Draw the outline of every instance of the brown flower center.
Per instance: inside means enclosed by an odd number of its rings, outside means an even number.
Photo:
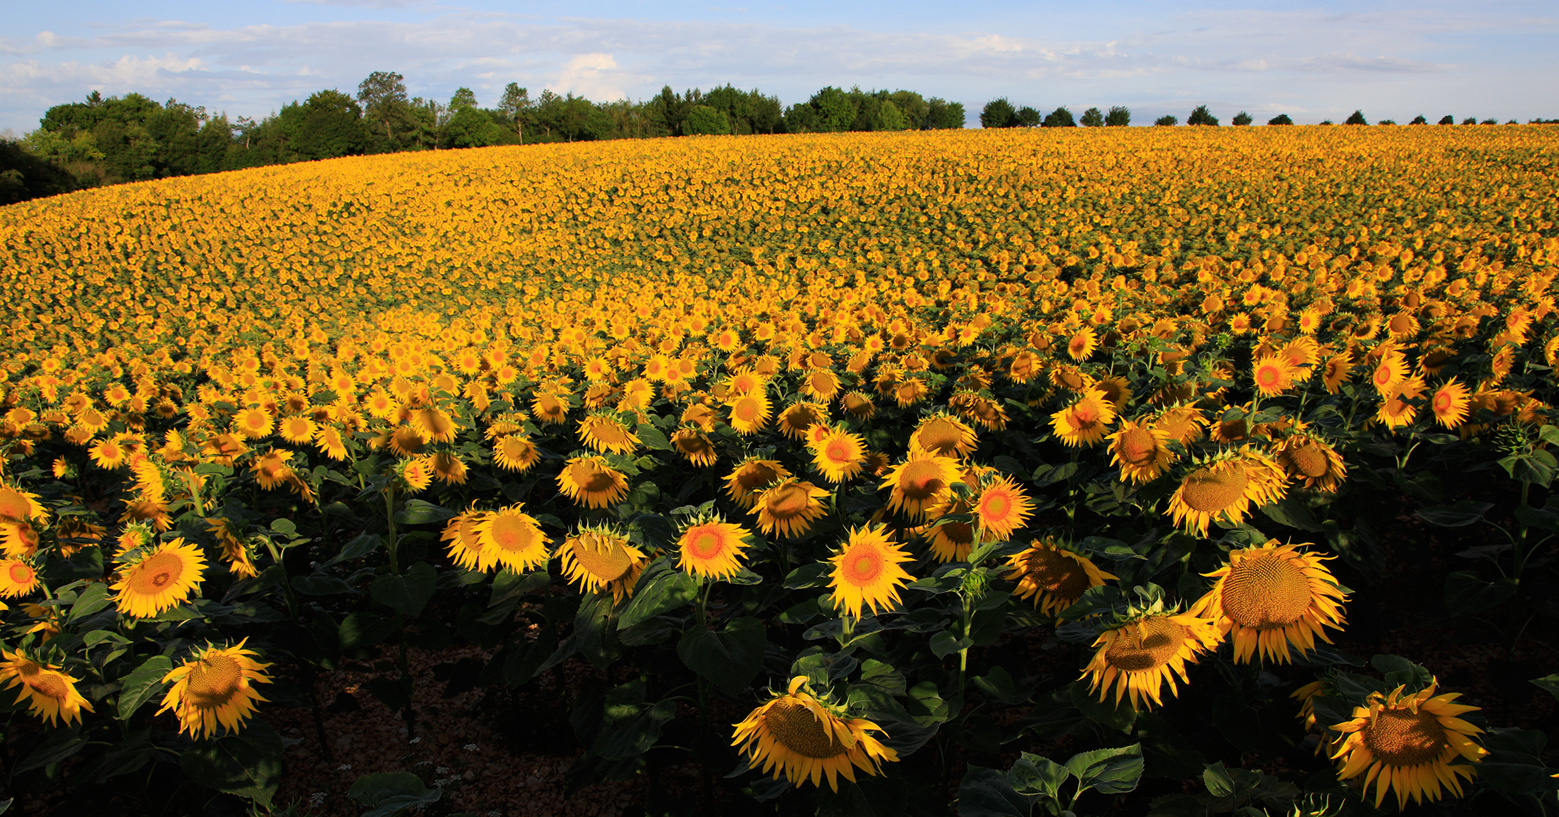
[[[132,569],[129,579],[129,585],[132,592],[144,595],[157,595],[167,591],[179,580],[184,568],[183,559],[177,554],[167,551],[163,551],[146,558]]]
[[[922,448],[942,456],[956,456],[960,444],[963,440],[962,430],[954,423],[947,419],[938,417],[925,422],[916,433],[916,439]]]
[[[790,751],[808,758],[827,759],[845,754],[848,750],[813,712],[801,704],[788,699],[780,699],[772,704],[764,713],[764,724],[775,740]]]
[[[1244,495],[1249,479],[1243,466],[1235,465],[1227,468],[1204,467],[1187,476],[1181,488],[1180,495],[1185,505],[1198,512],[1211,515],[1224,512],[1235,506]]]
[[[1298,564],[1274,552],[1248,557],[1233,565],[1224,580],[1222,599],[1224,612],[1238,625],[1259,630],[1281,628],[1299,620],[1309,609],[1313,597],[1308,581]]]
[[[488,534],[499,549],[511,552],[519,552],[531,549],[537,542],[539,530],[529,519],[515,514],[504,513],[495,517],[489,525]]]
[[[921,460],[908,463],[904,468],[897,482],[898,490],[905,496],[914,500],[923,500],[933,497],[947,488],[947,484],[943,478],[942,469],[934,462]]]
[[[1156,460],[1157,441],[1148,430],[1138,427],[1134,427],[1122,432],[1116,441],[1117,449],[1122,461],[1128,465],[1141,468],[1153,465]]]
[[[49,671],[35,664],[20,667],[19,674],[24,683],[38,694],[56,701],[63,702],[69,698],[69,688],[64,677],[59,672]]]
[[[588,495],[605,493],[614,486],[613,476],[593,461],[586,460],[568,465],[568,472],[571,479],[579,488],[581,492]]]
[[[1121,670],[1132,672],[1148,671],[1163,666],[1174,656],[1186,639],[1186,630],[1183,626],[1164,617],[1150,617],[1134,624],[1130,624],[1117,631],[1115,642],[1106,650],[1105,659],[1107,663]]]
[[[619,542],[594,534],[584,534],[575,539],[573,546],[573,555],[576,561],[590,573],[600,580],[606,582],[615,581],[629,571],[632,565],[632,559]]]
[[[198,661],[188,674],[187,696],[198,708],[211,709],[228,704],[238,691],[242,680],[242,670],[237,660],[228,655],[209,653]]]
[[[1040,589],[1063,602],[1074,601],[1090,588],[1090,581],[1081,563],[1051,548],[1040,548],[1030,552],[1024,557],[1023,567],[1027,578]]]
[[[1417,713],[1404,708],[1391,707],[1382,710],[1366,723],[1362,731],[1364,744],[1379,760],[1396,767],[1410,767],[1438,760],[1450,745],[1444,728],[1434,714],[1421,709]]]
[[[786,519],[800,515],[806,510],[810,503],[809,492],[799,484],[791,483],[771,489],[765,497],[765,504],[770,516],[780,519]]]
[[[1308,478],[1315,479],[1325,476],[1330,468],[1326,457],[1319,445],[1313,442],[1305,442],[1287,450],[1286,456],[1295,471]]]

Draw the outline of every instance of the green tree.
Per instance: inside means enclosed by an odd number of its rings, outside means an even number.
[[[1461,122],[1462,125],[1474,125],[1478,123],[1476,117],[1465,117]]]
[[[1027,106],[1018,109],[1016,113],[1016,125],[1020,127],[1034,127],[1039,126],[1042,122],[1042,116],[1036,109]]]
[[[1174,126],[1179,125],[1178,118],[1173,115],[1167,114],[1155,119],[1154,126]]]
[[[449,118],[440,130],[439,143],[442,148],[462,148],[483,147],[502,144],[506,141],[512,141],[508,129],[495,118],[495,114],[469,105],[462,105]]]
[[[685,123],[685,132],[690,135],[722,135],[731,133],[731,121],[725,112],[709,105],[697,105],[692,107]]]
[[[960,129],[964,127],[966,122],[966,114],[963,104],[958,102],[948,102],[938,97],[927,100],[927,114],[922,128],[927,129]]]
[[[812,97],[809,103],[818,113],[818,129],[823,132],[845,132],[854,121],[857,110],[849,95],[841,89],[828,85]]]
[[[15,203],[35,198],[73,191],[82,188],[81,183],[60,165],[43,156],[33,153],[22,143],[6,139],[0,139],[0,205]],[[48,134],[55,139],[63,139],[56,134]]]
[[[1105,118],[1103,113],[1098,107],[1089,107],[1082,115],[1080,119],[1080,124],[1085,127],[1100,127],[1105,125]]]
[[[362,118],[361,108],[351,96],[334,89],[319,91],[309,97],[303,105],[300,127],[296,135],[295,148],[301,157],[307,159],[321,159],[363,154],[371,141],[368,127]]]
[[[399,73],[375,71],[359,84],[357,96],[364,118],[370,122],[375,135],[375,147],[383,152],[402,150],[422,143],[419,118],[408,98],[404,78]]]
[[[1124,127],[1129,126],[1131,118],[1130,110],[1123,106],[1112,106],[1105,118],[1105,125],[1108,127]]]
[[[1368,125],[1369,123],[1363,114],[1361,110],[1355,110],[1345,121],[1344,125]]]
[[[1455,125],[1455,120],[1452,115],[1447,114],[1440,119],[1437,123],[1439,125]]]
[[[1234,126],[1250,126],[1254,119],[1246,112],[1242,110],[1232,118],[1231,123]]]
[[[523,144],[526,117],[530,114],[532,105],[527,89],[519,86],[514,82],[510,82],[506,86],[498,106],[499,112],[514,130],[518,141]]]
[[[1293,125],[1294,124],[1291,118],[1285,113],[1276,116],[1268,120],[1267,124],[1270,126]]]
[[[1072,114],[1067,107],[1062,106],[1055,109],[1044,117],[1042,126],[1047,128],[1058,127],[1076,127],[1076,123]]]
[[[900,108],[891,99],[883,101],[879,112],[880,130],[887,131],[899,131],[908,129],[911,125],[910,120],[898,109]]]
[[[464,87],[460,87],[453,95],[449,103],[448,108],[452,115],[466,108],[477,108],[477,101],[474,93],[471,89]]]
[[[982,128],[1003,128],[1016,126],[1017,112],[1005,96],[989,101],[983,108],[979,118]]]
[[[1200,105],[1195,108],[1188,117],[1186,124],[1189,126],[1217,126],[1220,124],[1218,119],[1212,115],[1206,105]]]
[[[1411,125],[1427,125],[1427,118],[1422,115],[1417,115],[1408,123]]]

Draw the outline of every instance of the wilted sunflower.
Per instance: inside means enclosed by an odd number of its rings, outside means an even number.
[[[581,592],[598,593],[610,590],[614,604],[631,595],[635,585],[647,562],[645,554],[629,543],[626,537],[611,528],[592,528],[586,527],[567,539],[560,549],[564,574],[568,581],[579,586]]]
[[[1274,452],[1275,459],[1283,468],[1290,478],[1302,481],[1305,488],[1333,494],[1347,475],[1347,469],[1339,453],[1326,441],[1301,428],[1278,443]]]
[[[1374,419],[1391,430],[1411,425],[1417,416],[1417,407],[1411,402],[1421,399],[1426,385],[1422,378],[1414,377],[1400,382],[1382,394],[1382,400]]]
[[[777,425],[783,434],[791,439],[803,439],[811,428],[818,424],[827,422],[828,416],[825,408],[815,403],[799,402],[792,404],[779,414]]]
[[[1123,697],[1128,698],[1132,709],[1147,708],[1149,704],[1161,705],[1161,688],[1167,682],[1171,694],[1178,695],[1174,676],[1178,675],[1182,683],[1188,682],[1185,666],[1187,662],[1195,663],[1198,654],[1215,648],[1222,638],[1213,622],[1189,613],[1179,614],[1156,611],[1102,633],[1095,641],[1096,652],[1083,674],[1091,675],[1090,692],[1107,701],[1113,685],[1115,702],[1118,706]]]
[[[116,592],[115,603],[120,613],[137,618],[151,618],[185,602],[203,578],[205,559],[194,545],[185,543],[181,537],[161,544],[138,560],[120,569],[120,579],[111,587]]]
[[[1253,505],[1258,508],[1282,498],[1285,493],[1284,484],[1287,478],[1280,466],[1256,450],[1245,447],[1236,452],[1225,452],[1202,462],[1183,478],[1170,500],[1169,511],[1176,525],[1187,531],[1206,537],[1209,525],[1215,518],[1226,518],[1231,525],[1239,524]]]
[[[751,533],[738,524],[728,523],[716,516],[699,519],[684,527],[678,541],[679,553],[678,568],[700,579],[728,579],[742,569],[743,552]]]
[[[1380,807],[1388,791],[1395,790],[1400,810],[1411,796],[1415,802],[1439,801],[1443,787],[1462,797],[1461,779],[1471,780],[1477,772],[1470,764],[1481,761],[1488,753],[1471,737],[1483,731],[1457,716],[1480,708],[1452,703],[1461,693],[1434,695],[1438,681],[1432,681],[1428,688],[1406,696],[1401,686],[1386,695],[1371,693],[1364,706],[1354,707],[1351,720],[1329,727],[1344,736],[1331,757],[1339,762],[1338,778],[1345,781],[1366,772],[1364,791],[1373,783],[1376,789],[1375,806]],[[1459,757],[1468,763],[1455,763]]]
[[[762,763],[761,772],[767,774],[773,768],[776,781],[782,775],[793,784],[808,781],[817,787],[825,774],[832,790],[837,791],[837,777],[842,775],[851,782],[855,781],[854,769],[858,768],[870,775],[881,774],[880,762],[898,760],[896,752],[885,746],[868,732],[886,733],[871,721],[847,718],[845,711],[811,694],[806,676],[798,676],[791,680],[787,694],[778,696],[756,708],[741,722],[736,725],[732,744],[748,757],[752,766]]]
[[[163,698],[158,714],[172,709],[180,724],[180,733],[187,732],[194,738],[207,738],[215,734],[220,726],[231,732],[241,730],[244,721],[255,712],[255,703],[266,700],[253,688],[256,683],[270,683],[272,679],[263,671],[271,665],[255,662],[256,652],[244,648],[246,639],[234,646],[219,648],[209,645],[163,676],[162,683],[173,683]]]
[[[772,535],[777,532],[781,535],[794,538],[803,534],[810,528],[812,522],[826,513],[826,509],[821,500],[828,496],[828,492],[811,484],[790,477],[768,485],[759,495],[751,511],[757,515],[759,527],[767,534]]]
[[[972,507],[979,524],[981,536],[984,541],[1008,541],[1015,531],[1024,525],[1033,510],[1033,503],[1018,484],[1006,475],[991,479],[986,479]]]
[[[222,557],[227,561],[229,572],[242,578],[258,577],[258,573],[247,545],[241,540],[231,524],[224,517],[206,518],[208,529],[222,549]]]
[[[791,477],[790,472],[776,460],[749,458],[738,465],[725,479],[727,495],[739,505],[750,510],[754,508],[759,500],[759,496],[768,486]]]
[[[826,430],[818,440],[810,444],[815,467],[830,483],[840,483],[853,478],[862,472],[866,451],[865,443],[860,436],[837,427],[832,428],[818,424],[815,428],[822,428]]]
[[[713,443],[704,431],[695,426],[684,426],[674,431],[668,440],[681,456],[698,467],[710,467],[718,460],[718,453]]]
[[[1018,582],[1013,592],[1019,598],[1027,598],[1045,615],[1057,615],[1078,600],[1087,590],[1119,577],[1099,569],[1088,557],[1073,551],[1056,547],[1052,542],[1035,539],[1027,549],[1009,557],[1008,566],[1011,571],[1004,578]]]
[[[1096,444],[1104,438],[1107,427],[1115,418],[1115,406],[1100,389],[1090,389],[1068,407],[1052,414],[1051,423],[1054,434],[1066,445],[1075,447]]]
[[[628,490],[625,476],[610,466],[605,459],[595,456],[582,456],[569,459],[557,478],[559,489],[575,503],[593,508],[603,508],[621,501],[627,494]]]
[[[1225,634],[1232,634],[1235,663],[1247,663],[1259,652],[1261,659],[1287,663],[1291,659],[1290,645],[1302,653],[1314,650],[1316,637],[1331,643],[1323,628],[1342,629],[1344,619],[1341,605],[1346,596],[1322,561],[1325,557],[1299,551],[1295,545],[1279,544],[1274,539],[1263,546],[1232,551],[1227,565],[1207,575],[1217,579],[1212,588],[1189,609],[1191,613],[1213,620]]]
[[[479,546],[476,570],[488,571],[497,566],[517,572],[523,572],[546,564],[550,557],[550,538],[542,532],[536,519],[523,511],[523,502],[481,514],[471,525],[469,532],[461,532],[463,536],[473,537]]]
[[[1109,436],[1112,463],[1120,466],[1122,482],[1145,484],[1157,478],[1175,462],[1178,457],[1168,448],[1167,443],[1172,437],[1170,431],[1150,425],[1142,425],[1130,420],[1123,422],[1119,430]]]
[[[868,608],[873,614],[890,609],[900,602],[899,590],[913,577],[899,565],[914,560],[911,555],[888,537],[884,525],[875,528],[863,527],[852,529],[843,548],[828,560],[833,566],[830,575],[831,599],[834,607],[857,619],[861,617],[863,609]]]
[[[641,443],[638,437],[621,423],[616,417],[601,413],[592,413],[580,421],[577,431],[578,436],[585,445],[595,451],[602,453],[628,454],[634,451]]]
[[[907,461],[893,468],[883,482],[882,489],[890,490],[889,506],[917,520],[925,519],[930,513],[948,501],[952,495],[952,484],[961,478],[957,460],[924,452],[911,452]]]
[[[961,514],[973,516],[973,509],[969,502],[960,498],[955,498],[952,503],[939,511],[935,523],[927,530],[923,528],[919,533],[928,540],[934,558],[939,562],[946,563],[965,560],[973,549],[974,537],[974,527],[970,522],[956,521],[941,521],[944,516]]]
[[[76,678],[63,672],[63,667],[34,661],[19,651],[6,650],[2,654],[6,660],[0,662],[0,681],[7,681],[7,689],[20,686],[15,703],[28,702],[31,713],[54,726],[57,720],[68,724],[81,720],[81,711],[93,712],[92,708],[75,686]]]

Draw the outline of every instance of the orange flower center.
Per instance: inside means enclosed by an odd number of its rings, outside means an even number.
[[[1136,467],[1147,467],[1153,465],[1156,460],[1157,442],[1148,430],[1138,427],[1133,427],[1121,433],[1116,442],[1118,452],[1122,461],[1128,465]]]
[[[1300,619],[1310,608],[1312,595],[1307,578],[1297,563],[1274,552],[1248,557],[1233,565],[1224,580],[1222,599],[1224,611],[1235,623],[1245,627],[1260,630],[1282,628]]]
[[[1438,760],[1449,746],[1445,729],[1436,715],[1422,709],[1416,712],[1404,708],[1392,707],[1383,709],[1367,722],[1362,731],[1364,744],[1379,759],[1387,764],[1398,767],[1410,767]]]
[[[1106,650],[1105,659],[1109,665],[1128,672],[1139,672],[1152,670],[1162,666],[1172,659],[1186,639],[1186,630],[1183,626],[1164,617],[1152,617],[1118,629],[1114,643]]]
[[[14,563],[9,566],[8,574],[10,579],[15,585],[24,586],[29,585],[33,582],[34,572],[30,566],[20,563]]]
[[[503,513],[499,515],[490,522],[488,533],[495,545],[503,551],[518,552],[531,549],[536,544],[538,529],[528,519],[516,514]]]
[[[177,554],[165,551],[151,555],[142,561],[133,569],[129,578],[129,587],[134,593],[146,595],[156,595],[166,591],[179,580],[184,568],[184,560]]]
[[[242,681],[242,668],[234,658],[225,654],[208,653],[198,661],[188,674],[187,697],[199,708],[210,709],[222,706],[230,702],[239,689]]]
[[[798,484],[792,484],[782,485],[767,494],[765,505],[770,515],[776,518],[783,519],[797,516],[803,513],[809,505],[810,496],[806,490]]]
[[[711,526],[698,528],[692,533],[687,546],[693,555],[701,560],[713,560],[722,554],[726,548],[726,539],[721,532]]]
[[[845,754],[848,750],[813,712],[803,705],[788,699],[776,700],[764,713],[763,721],[770,735],[785,748],[804,757],[816,759],[827,759]]]

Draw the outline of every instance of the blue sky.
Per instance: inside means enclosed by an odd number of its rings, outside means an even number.
[[[354,93],[359,82],[376,69],[400,72],[412,95],[446,101],[459,86],[471,87],[482,105],[494,105],[507,82],[604,100],[650,97],[663,86],[709,88],[728,83],[778,96],[784,105],[804,101],[822,86],[907,89],[964,103],[973,120],[983,103],[998,96],[1041,109],[1128,106],[1137,125],[1206,104],[1224,121],[1244,109],[1261,121],[1285,112],[1301,123],[1342,118],[1359,108],[1373,121],[1388,117],[1404,123],[1415,115],[1518,119],[1559,117],[1559,7],[1553,0],[1169,3],[1156,0],[1086,0],[1082,2],[777,2],[596,2],[451,0],[257,0],[211,3],[78,0],[64,4],[0,1],[0,134],[32,131],[49,106],[79,100],[94,90],[114,96],[133,91],[257,119],[325,87]]]

